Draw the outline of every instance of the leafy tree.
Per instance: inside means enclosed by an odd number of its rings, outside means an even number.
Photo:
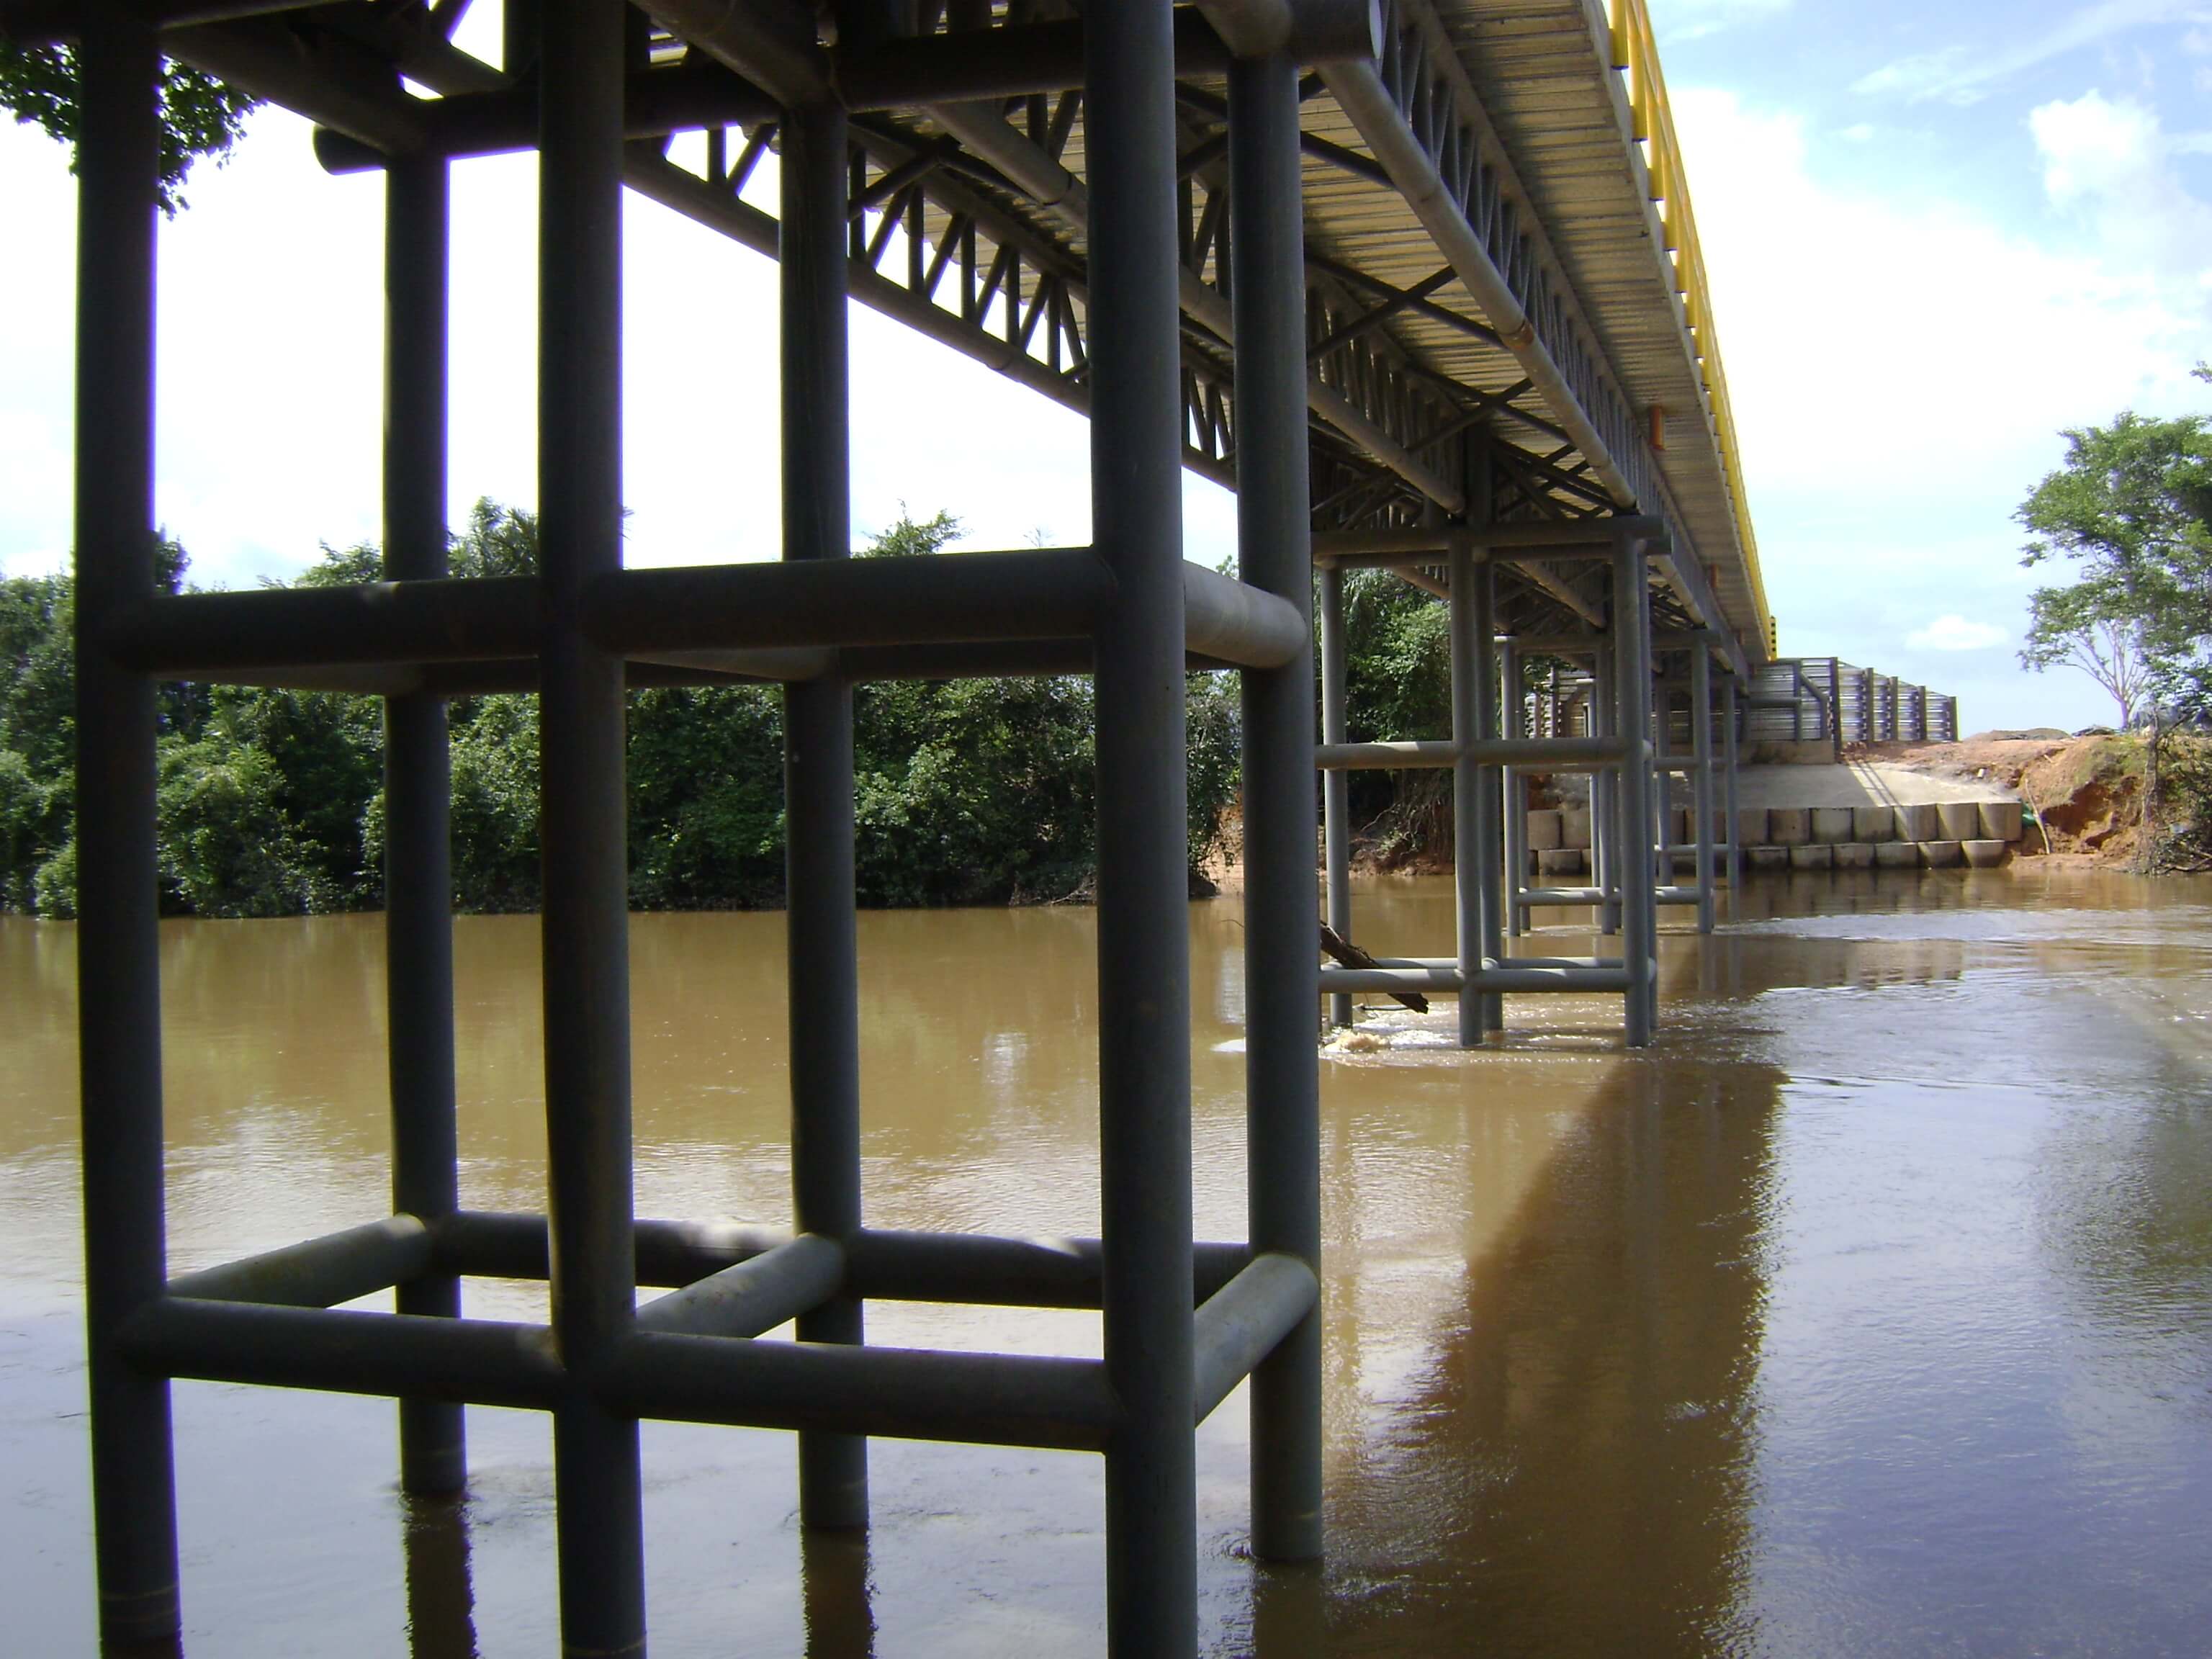
[[[2015,515],[2030,533],[2023,563],[2066,560],[2073,580],[2035,590],[2021,660],[2033,670],[2063,664],[2086,670],[2147,726],[2143,842],[2147,866],[2159,863],[2164,826],[2161,765],[2169,728],[2176,714],[2202,714],[2212,698],[2212,422],[2200,415],[2152,419],[2124,411],[2110,427],[2068,430],[2066,460],[2032,492]]]
[[[243,129],[245,117],[258,100],[186,65],[163,59],[160,90],[160,204],[171,217],[186,204],[181,189],[195,160],[212,156],[220,166]],[[0,39],[0,105],[23,124],[36,124],[52,137],[74,145],[78,133],[80,77],[75,49],[67,46],[24,46]]]

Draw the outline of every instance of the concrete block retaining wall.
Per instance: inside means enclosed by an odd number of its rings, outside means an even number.
[[[1826,869],[1992,867],[2003,862],[2024,833],[2024,811],[2018,802],[1962,801],[1936,804],[1869,805],[1849,807],[1744,809],[1736,815],[1737,839],[1750,869]],[[1589,866],[1590,813],[1583,808],[1528,811],[1526,845],[1537,873],[1547,878],[1587,873]],[[1686,811],[1669,808],[1666,827],[1674,846],[1686,846],[1695,828]],[[1693,867],[1694,859],[1676,861]]]

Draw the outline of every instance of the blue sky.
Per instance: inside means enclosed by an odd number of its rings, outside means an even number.
[[[2212,407],[2188,367],[2212,352],[2212,2],[1651,0],[1702,233],[1767,579],[1785,653],[1843,656],[1960,694],[1968,727],[2105,719],[2098,692],[2075,676],[2023,676],[2014,659],[2032,577],[2020,568],[2013,507],[2062,453],[2058,430],[2134,407],[2153,413]],[[380,187],[374,178],[324,178],[296,119],[263,112],[230,164],[194,176],[189,211],[165,228],[158,510],[207,582],[238,586],[299,569],[322,540],[341,544],[375,535]],[[627,215],[629,556],[641,563],[768,556],[776,545],[772,265],[636,200]],[[855,525],[876,529],[908,506],[960,514],[977,546],[1087,538],[1087,466],[1083,423],[970,363],[855,311]],[[22,129],[0,131],[0,200],[20,237],[0,272],[0,570],[52,568],[66,549],[72,190],[60,149]],[[533,499],[530,162],[509,157],[456,169],[453,501]],[[1211,562],[1233,545],[1233,507],[1224,491],[1187,481],[1187,551]],[[470,27],[496,29],[496,0],[478,0]]]

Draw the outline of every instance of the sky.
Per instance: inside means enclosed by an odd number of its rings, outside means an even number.
[[[2212,0],[1650,0],[1701,234],[1766,583],[1784,654],[1838,656],[1959,696],[1966,730],[2109,720],[2104,695],[2072,672],[2027,675],[2015,659],[2035,573],[2021,568],[2017,504],[2063,456],[2063,428],[2212,407],[2190,366],[2212,354]],[[381,180],[324,176],[297,118],[264,109],[226,165],[194,172],[187,210],[162,227],[156,512],[204,586],[246,586],[303,568],[319,548],[375,539],[380,429]],[[625,213],[627,558],[636,564],[772,557],[777,546],[775,284],[773,264],[635,197]],[[947,509],[978,548],[1088,539],[1088,441],[1081,419],[859,307],[853,314],[855,533]],[[23,127],[0,131],[0,203],[14,237],[0,288],[0,572],[57,568],[68,549],[74,192],[64,148]],[[454,184],[452,509],[456,523],[473,500],[534,501],[533,162],[513,156],[459,164]],[[1186,554],[1212,564],[1234,550],[1234,501],[1214,484],[1185,477]],[[496,36],[496,0],[480,0],[465,27]],[[747,191],[773,208],[772,167]]]

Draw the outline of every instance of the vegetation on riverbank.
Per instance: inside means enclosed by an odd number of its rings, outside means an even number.
[[[1093,692],[1087,678],[1051,678],[867,684],[854,692],[859,896],[868,906],[1047,902],[1087,892],[1094,863]],[[161,689],[157,810],[163,907],[179,915],[264,916],[374,908],[381,900],[383,732],[379,700],[331,693],[182,684]],[[783,892],[782,702],[773,686],[636,690],[629,697],[631,901],[640,908],[762,908],[781,904]],[[0,580],[0,907],[56,917],[74,912],[72,583],[58,575]],[[530,910],[538,903],[537,698],[504,694],[456,699],[451,706],[453,878],[457,904],[474,911]],[[1237,688],[1229,676],[1193,674],[1188,680],[1190,848],[1195,872],[1237,793]],[[455,576],[517,575],[535,568],[536,524],[529,514],[480,501],[452,552]],[[957,534],[957,522],[942,514],[893,526],[860,556],[931,556]],[[380,568],[374,548],[328,551],[302,584],[373,580]],[[185,556],[170,544],[161,573],[171,592],[182,586]]]

